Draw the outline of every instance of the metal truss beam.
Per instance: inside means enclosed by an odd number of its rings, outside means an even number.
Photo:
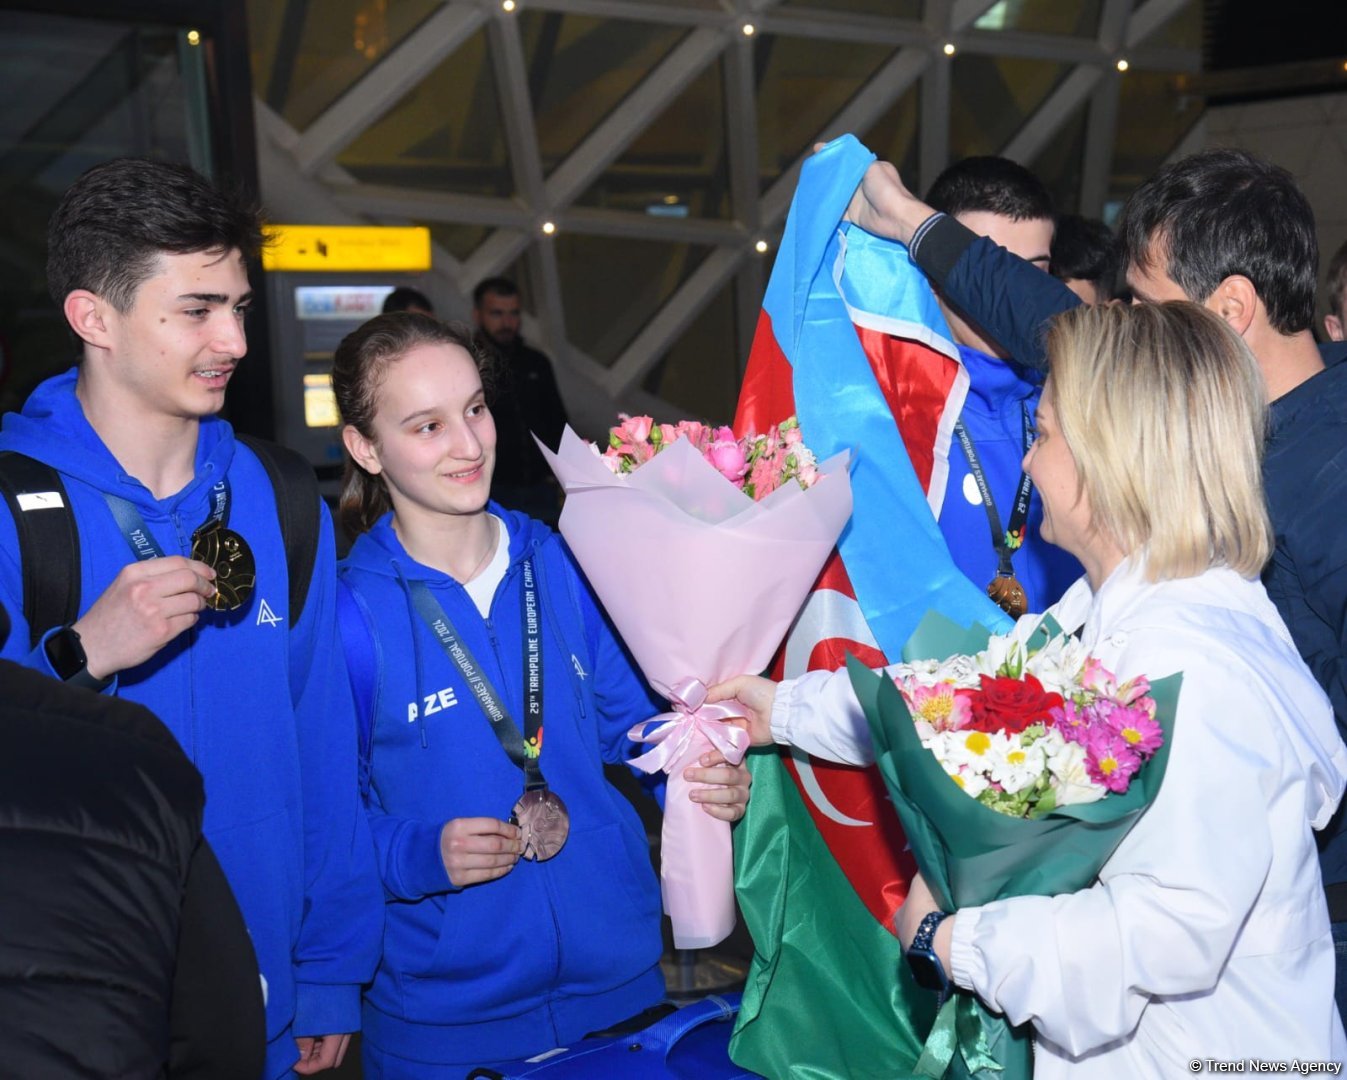
[[[498,98],[503,119],[505,140],[516,188],[528,206],[538,213],[546,210],[542,163],[529,93],[529,78],[518,26],[518,19],[502,12],[488,24],[488,41]]]
[[[476,252],[461,263],[436,246],[434,275],[461,304],[479,279],[503,272],[526,255],[537,314],[525,327],[554,356],[569,402],[600,423],[614,406],[668,409],[641,385],[657,362],[729,283],[735,283],[740,357],[747,357],[768,265],[752,245],[781,227],[811,145],[767,190],[760,193],[755,46],[761,34],[894,47],[896,52],[817,135],[816,141],[869,130],[920,78],[919,178],[923,189],[948,162],[951,65],[940,49],[951,41],[960,54],[1017,57],[1067,65],[1073,69],[1003,148],[1005,156],[1032,163],[1082,106],[1090,108],[1083,166],[1081,210],[1098,215],[1110,181],[1121,79],[1112,66],[1125,55],[1133,70],[1196,71],[1196,51],[1147,42],[1191,0],[1105,0],[1095,39],[975,28],[995,0],[927,0],[922,21],[840,12],[821,0],[809,7],[781,6],[780,0],[722,0],[718,6],[694,7],[672,0],[526,0],[532,10],[686,28],[681,41],[551,173],[543,175],[518,15],[504,13],[495,0],[446,0],[430,19],[375,66],[302,134],[264,106],[258,107],[259,155],[268,202],[292,219],[423,221],[484,226],[494,230]],[[502,199],[358,183],[334,163],[339,153],[484,26],[517,197]],[[691,83],[723,56],[725,147],[733,220],[660,217],[574,204]],[[540,229],[545,220],[563,232],[709,246],[713,249],[607,368],[569,342],[557,246]]]
[[[545,197],[549,206],[556,207],[567,205],[584,192],[641,132],[652,124],[660,114],[725,48],[727,37],[723,32],[702,28],[694,31],[663,60],[557,168],[547,180]]]
[[[615,399],[620,398],[631,387],[641,382],[646,374],[737,270],[746,255],[744,248],[720,248],[710,254],[646,325],[619,357],[604,379],[604,386]]]
[[[744,243],[751,234],[738,223],[698,218],[662,218],[634,212],[573,206],[557,214],[556,223],[560,231],[599,236],[621,237],[703,245],[734,245]]]
[[[524,229],[532,225],[533,215],[516,201],[489,197],[415,190],[406,188],[359,183],[333,193],[339,203],[351,210],[370,215],[394,215],[409,219],[435,222]]]
[[[852,99],[819,133],[815,141],[827,141],[844,133],[867,131],[922,74],[931,59],[926,52],[911,47],[900,51],[876,72]],[[799,172],[804,162],[812,152],[812,144],[771,186],[762,198],[761,217],[764,230],[774,228],[784,221],[798,181]]]
[[[352,141],[392,107],[485,22],[486,16],[478,6],[445,5],[372,68],[303,132],[294,151],[296,161],[303,172],[311,175],[330,162]]]
[[[1081,65],[1072,71],[1026,122],[1001,151],[1001,155],[1026,165],[1032,163],[1066,122],[1094,90],[1102,75],[1100,67],[1093,65]]]
[[[1184,8],[1192,0],[1144,0],[1129,17],[1122,43],[1129,48],[1142,43]]]

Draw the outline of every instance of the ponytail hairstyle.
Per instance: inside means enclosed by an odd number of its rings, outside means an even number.
[[[488,363],[474,342],[471,331],[462,323],[447,323],[430,316],[409,311],[383,314],[367,321],[343,339],[335,351],[332,374],[333,389],[343,426],[350,426],[371,442],[375,442],[373,425],[379,388],[391,364],[416,348],[427,345],[451,345],[461,347],[472,357],[486,384],[490,375]],[[367,531],[392,505],[383,478],[365,471],[346,450],[338,513],[341,524],[351,538]]]

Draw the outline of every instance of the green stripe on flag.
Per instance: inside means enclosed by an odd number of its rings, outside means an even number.
[[[754,751],[748,758],[754,782],[748,812],[734,830],[736,891],[755,950],[730,1051],[736,1064],[771,1078],[798,1080],[894,1080],[910,1075],[935,1016],[935,996],[912,982],[896,938],[871,916],[827,848],[778,752]]]

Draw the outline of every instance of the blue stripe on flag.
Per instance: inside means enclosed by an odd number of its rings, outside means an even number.
[[[804,164],[764,303],[779,343],[793,370],[796,408],[803,432],[820,461],[845,448],[855,451],[852,481],[855,510],[838,546],[862,610],[882,651],[893,662],[922,615],[933,608],[964,625],[977,621],[997,632],[1008,628],[1010,619],[955,567],[835,283],[832,270],[842,250],[838,224],[874,155],[849,134],[831,143]],[[848,289],[871,297],[880,286],[868,287],[847,274]],[[892,282],[889,296],[918,296],[921,292]],[[921,274],[905,257],[894,261],[895,271]],[[947,335],[942,316],[932,334]]]

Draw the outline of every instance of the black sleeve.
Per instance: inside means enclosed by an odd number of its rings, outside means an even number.
[[[192,855],[182,910],[170,1019],[169,1080],[235,1080],[262,1075],[265,1059],[266,1037],[260,977],[252,942],[229,885],[209,845],[203,837]]]
[[[1046,369],[1043,333],[1050,318],[1081,303],[1080,299],[1060,281],[944,214],[924,222],[910,246],[913,258],[944,298],[1004,349],[1009,356],[1026,367]]]
[[[554,449],[559,445],[564,429],[568,422],[568,418],[551,363],[545,361],[541,370],[539,411],[541,424],[538,434],[549,447]]]

